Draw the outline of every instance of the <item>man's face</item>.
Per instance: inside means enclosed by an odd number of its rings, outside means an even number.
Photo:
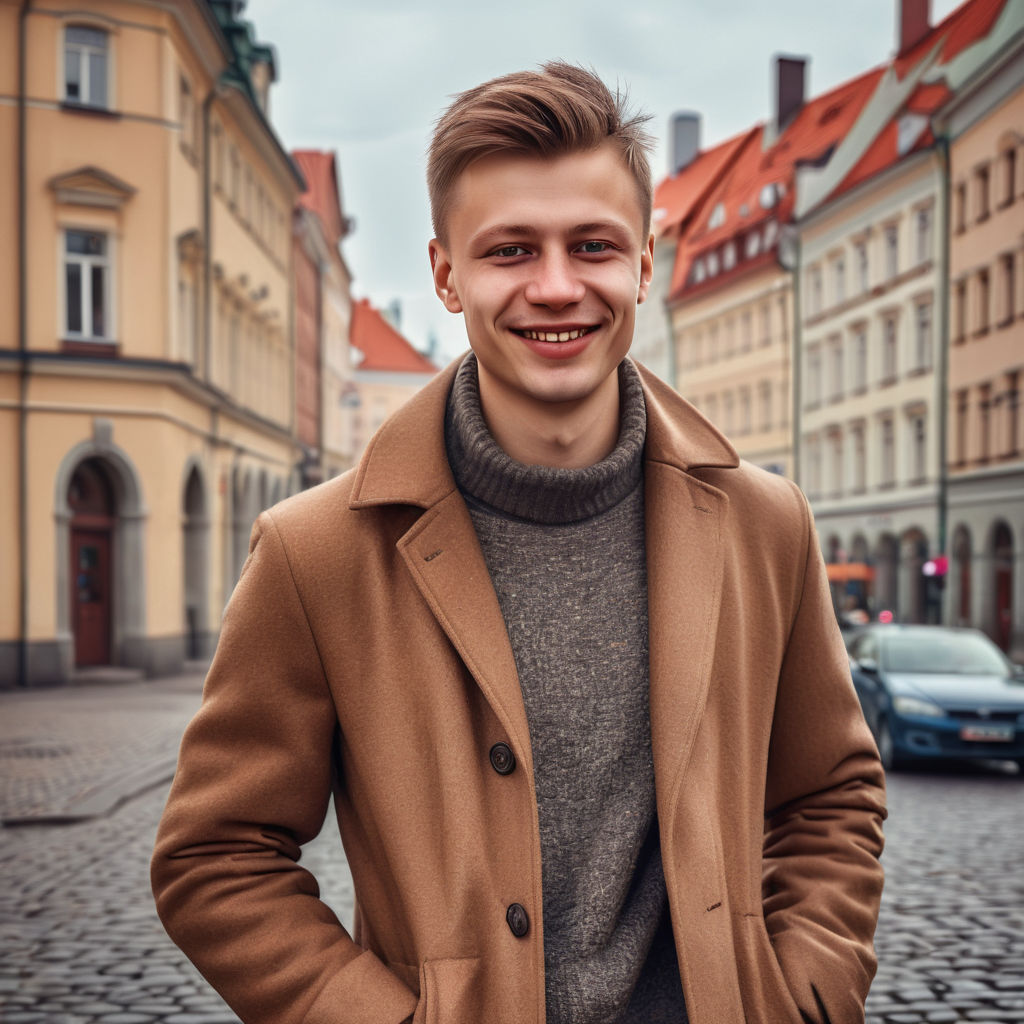
[[[539,405],[583,402],[594,396],[610,400],[617,416],[617,368],[632,342],[636,305],[646,297],[652,273],[653,236],[643,235],[643,217],[634,181],[616,148],[612,144],[551,159],[517,155],[498,155],[477,160],[457,179],[447,223],[447,245],[434,240],[430,246],[436,292],[450,311],[464,313],[469,342],[478,359],[484,413],[522,415]]]

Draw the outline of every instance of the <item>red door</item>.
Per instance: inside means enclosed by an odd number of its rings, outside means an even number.
[[[109,530],[73,528],[71,548],[73,589],[72,594],[76,666],[106,665],[110,663],[111,605],[110,594],[111,570],[110,561],[111,535]]]

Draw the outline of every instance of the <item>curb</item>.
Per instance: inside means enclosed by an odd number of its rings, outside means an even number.
[[[136,770],[100,782],[83,792],[70,804],[59,810],[44,810],[30,814],[4,814],[0,819],[2,827],[21,827],[35,825],[59,825],[79,823],[108,815],[123,803],[173,779],[176,770],[177,756],[161,759]]]

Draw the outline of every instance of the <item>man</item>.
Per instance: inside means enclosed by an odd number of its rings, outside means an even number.
[[[883,775],[849,678],[808,506],[793,484],[740,463],[729,443],[673,391],[628,360],[636,304],[645,300],[652,273],[651,184],[642,126],[594,75],[562,63],[492,81],[458,97],[438,123],[428,173],[436,233],[429,249],[436,292],[450,312],[464,314],[471,350],[380,429],[355,472],[286,501],[257,520],[245,569],[228,609],[200,711],[187,732],[153,863],[154,889],[167,930],[245,1021],[281,1024],[511,1024],[860,1022],[875,965],[872,944],[881,886]],[[358,900],[351,936],[318,898],[315,880],[297,864],[301,845],[318,834],[332,792]]]

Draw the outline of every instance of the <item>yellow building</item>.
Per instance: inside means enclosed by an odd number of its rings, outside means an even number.
[[[0,531],[0,682],[30,684],[65,681],[89,666],[120,666],[150,674],[174,671],[187,657],[207,655],[246,551],[250,524],[259,510],[294,488],[296,457],[290,273],[292,209],[304,183],[267,121],[267,92],[276,75],[272,50],[255,42],[237,0],[153,4],[135,0],[0,0],[0,146],[11,157],[0,164],[0,279],[17,283],[17,299],[0,306],[0,493],[4,494]]]

